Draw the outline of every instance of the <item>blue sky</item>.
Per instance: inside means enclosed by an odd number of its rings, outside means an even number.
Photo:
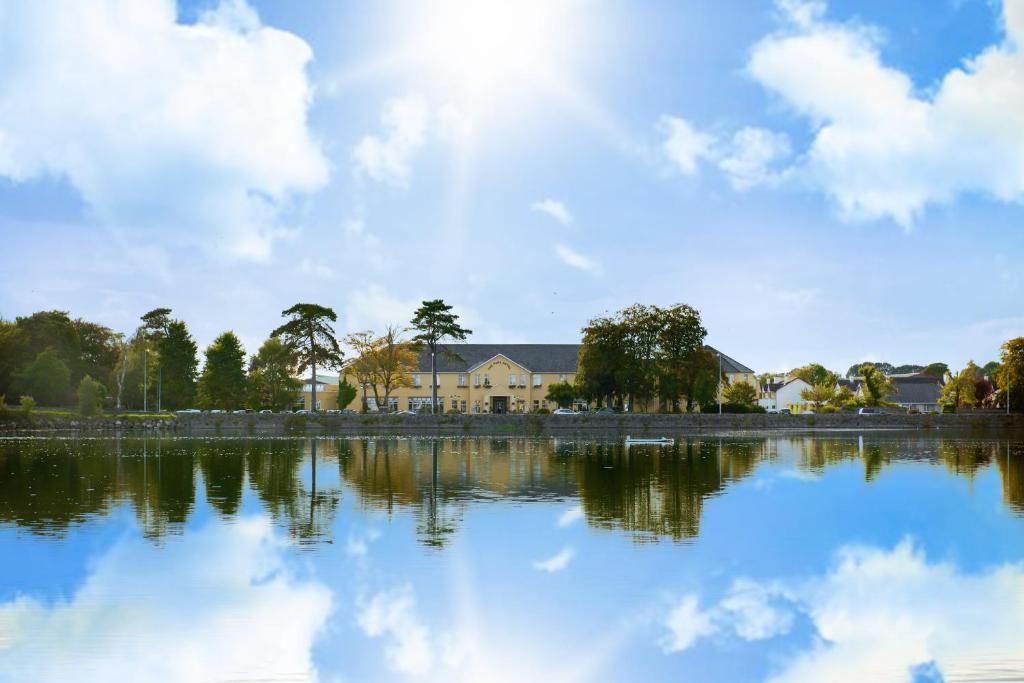
[[[702,310],[711,343],[761,372],[817,361],[841,370],[860,359],[961,364],[994,359],[1001,341],[1021,334],[1024,170],[1024,2],[972,0],[885,2],[730,1],[703,3],[567,0],[515,3],[303,2],[46,2],[0,4],[0,315],[9,318],[43,308],[62,308],[121,330],[133,329],[141,312],[166,305],[187,321],[202,346],[230,327],[253,352],[292,302],[313,301],[335,307],[343,333],[404,321],[421,299],[441,297],[456,305],[479,341],[574,342],[587,318],[637,302],[686,302]]]

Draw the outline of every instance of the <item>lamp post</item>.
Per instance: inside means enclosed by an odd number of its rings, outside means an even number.
[[[722,413],[722,355],[720,351],[717,352],[719,362],[718,385],[718,412],[720,416]]]
[[[143,412],[148,414],[148,358],[149,350],[147,345],[144,350],[144,405]]]

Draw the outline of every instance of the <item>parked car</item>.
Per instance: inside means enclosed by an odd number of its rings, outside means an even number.
[[[579,415],[578,412],[570,408],[558,408],[551,414],[558,415]]]
[[[359,413],[358,412],[352,409],[343,409],[340,413],[347,415],[356,415]]]
[[[232,411],[234,415],[235,414],[245,414],[250,411],[248,411],[244,409],[239,409]]]
[[[409,410],[403,410],[392,413],[393,415],[408,416],[414,416],[418,414],[417,412]]]
[[[273,414],[273,410],[269,409],[263,409],[258,412],[261,414]]]
[[[775,408],[769,408],[767,409],[766,410],[766,414],[780,414],[780,413],[779,409]]]
[[[222,414],[226,412],[225,410],[219,409],[211,409],[208,413],[215,414]]]
[[[188,409],[183,409],[176,411],[179,414],[200,414],[202,411],[199,409],[193,408]]]
[[[294,411],[297,414],[304,414],[302,415],[310,414],[311,411],[307,409],[301,409]]]
[[[779,410],[779,414],[790,415],[792,414],[792,411],[788,408],[783,408]]]
[[[876,408],[865,407],[858,410],[858,415],[878,415],[882,412]]]
[[[602,407],[593,411],[594,416],[600,416],[615,415],[621,413],[621,411],[614,408],[606,407]]]

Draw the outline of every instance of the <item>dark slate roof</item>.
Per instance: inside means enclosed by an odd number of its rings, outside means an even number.
[[[739,373],[754,374],[754,371],[750,368],[740,363],[734,359],[723,353],[721,354],[722,362],[722,370],[727,373]],[[713,354],[717,355],[720,351],[710,346],[704,347]]]
[[[443,348],[456,354],[460,358],[452,358],[439,350],[437,362],[437,372],[466,372],[472,367],[501,354],[532,372],[555,373],[572,373],[576,372],[579,344],[446,344]],[[421,372],[430,372],[430,357],[429,350],[425,349],[420,355],[419,368]]]
[[[532,372],[555,373],[574,373],[576,369],[580,344],[446,344],[444,348],[458,355],[460,358],[451,358],[439,352],[437,362],[437,372],[466,372],[471,368],[500,354],[521,365]],[[722,369],[728,373],[753,373],[754,371],[728,356],[722,353]],[[430,359],[429,350],[424,349],[420,356],[419,368],[420,372],[430,372]],[[714,354],[719,352],[708,345],[707,350]]]
[[[899,404],[937,404],[941,395],[942,387],[938,379],[924,375],[919,376],[892,378],[897,391],[886,398],[890,401]]]

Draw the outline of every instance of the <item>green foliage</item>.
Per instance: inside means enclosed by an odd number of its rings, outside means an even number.
[[[558,382],[553,384],[549,385],[546,397],[547,400],[555,402],[560,407],[570,407],[576,397],[576,388],[568,382]]]
[[[431,379],[432,405],[437,405],[437,387],[434,378],[436,371],[436,357],[438,350],[438,345],[447,340],[456,341],[463,341],[472,334],[472,330],[462,327],[457,314],[453,313],[453,307],[440,299],[423,301],[421,306],[415,311],[411,323],[413,329],[417,330],[417,334],[413,337],[413,341],[427,347],[431,353]]]
[[[161,375],[161,407],[172,411],[193,406],[196,399],[196,381],[198,369],[197,346],[183,321],[176,320],[167,322],[157,342],[158,358],[158,365]],[[169,309],[156,309],[156,312],[169,311]]]
[[[950,370],[946,363],[936,362],[937,363],[932,363],[924,367],[921,371],[921,373],[942,380]]]
[[[1001,363],[996,379],[999,389],[999,403],[1005,408],[1008,399],[1011,409],[1018,411],[1024,410],[1024,337],[1017,337],[1002,344]]]
[[[742,406],[752,406],[756,403],[757,393],[757,389],[747,382],[738,381],[728,385],[723,391],[723,401],[728,404]]]
[[[37,404],[35,399],[31,396],[27,395],[22,395],[19,400],[20,408],[21,411],[24,416],[31,416],[32,413]]]
[[[549,409],[545,408],[541,408],[534,412],[537,414],[550,414],[551,412]]]
[[[208,409],[222,409],[227,410],[239,408],[245,404],[246,380],[244,368],[245,353],[240,341],[234,333],[229,331],[219,336],[205,351],[206,361],[198,386],[199,404]]]
[[[839,378],[837,374],[816,363],[812,363],[792,370],[790,376],[801,379],[813,387],[821,385],[831,385],[834,387]]]
[[[297,361],[295,351],[278,337],[272,337],[265,341],[256,354],[250,359],[248,385],[248,406],[255,410],[266,408],[279,411],[289,408],[295,401],[302,387],[302,382],[295,377]]]
[[[950,406],[954,411],[961,407],[971,407],[977,404],[976,384],[981,378],[980,368],[971,360],[966,367],[959,372],[955,373],[947,370],[946,382],[943,387],[940,402],[943,406]]]
[[[764,413],[766,412],[765,408],[751,403],[740,403],[724,402],[722,405],[722,414],[741,414]],[[708,406],[707,412],[717,412],[717,405],[713,406]]]
[[[272,332],[271,337],[281,337],[285,344],[292,348],[296,356],[297,371],[303,373],[310,368],[336,368],[341,366],[343,356],[331,323],[337,322],[337,315],[331,308],[312,304],[298,303],[281,313],[288,320]]]
[[[698,311],[682,303],[666,308],[636,304],[610,316],[595,318],[584,328],[577,374],[578,392],[582,397],[611,405],[624,402],[628,398],[633,405],[646,406],[654,397],[677,406],[682,398],[688,398],[688,405],[692,406],[709,383],[716,392],[718,383],[717,359],[704,348],[703,341],[706,334]],[[707,381],[711,366],[711,380]]]
[[[21,366],[22,360],[27,356],[30,345],[29,336],[17,325],[11,322],[0,320],[0,394],[5,394],[13,390],[16,373]]]
[[[860,375],[864,366],[869,365],[887,376],[898,374],[908,374],[922,372],[926,367],[914,364],[907,364],[896,366],[886,362],[866,362],[856,364],[850,367],[847,373],[848,376]]]
[[[811,402],[816,410],[820,409],[824,404],[831,404],[835,402],[837,390],[835,381],[830,381],[826,378],[822,383],[815,384],[808,388],[801,391],[800,396],[802,400]]]
[[[103,385],[93,379],[89,375],[85,375],[79,384],[77,392],[78,397],[79,413],[84,416],[93,416],[102,413],[103,402],[105,397],[106,391]]]
[[[344,409],[357,397],[357,391],[356,387],[350,384],[344,377],[339,383],[338,392],[338,397],[337,401],[339,409]]]
[[[879,364],[864,363],[859,370],[859,375],[863,377],[862,394],[862,399],[867,406],[880,406],[885,404],[887,397],[894,392],[894,386],[891,379],[876,366]]]
[[[18,386],[24,391],[46,405],[54,405],[65,402],[70,384],[70,371],[66,364],[59,358],[57,350],[53,348],[48,348],[37,355],[34,360],[21,371],[17,377]]]

